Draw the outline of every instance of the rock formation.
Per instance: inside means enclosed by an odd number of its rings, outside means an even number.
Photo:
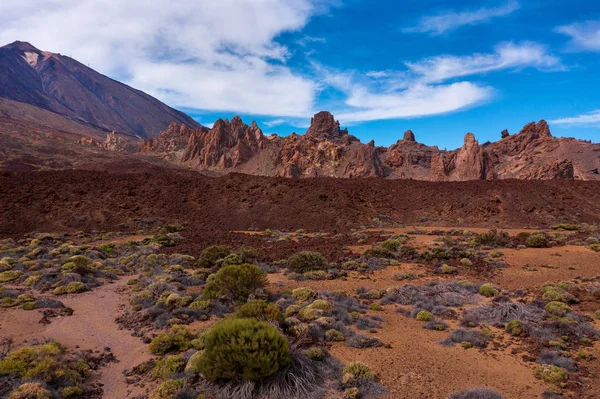
[[[499,142],[480,144],[473,133],[466,133],[462,147],[452,151],[443,150],[417,142],[414,133],[409,130],[393,145],[387,148],[375,146],[374,142],[363,144],[339,124],[329,112],[319,112],[312,119],[310,126],[304,136],[294,133],[286,137],[265,136],[254,121],[249,127],[238,117],[228,120],[217,120],[212,129],[200,128],[195,130],[173,123],[155,139],[147,140],[141,148],[141,152],[153,154],[196,168],[216,173],[237,172],[252,174],[296,178],[319,177],[338,177],[342,178],[369,177],[403,178],[436,181],[457,181],[491,179],[565,179],[600,180],[600,145],[573,139],[553,138],[545,121],[527,124],[520,133],[512,135],[504,134]]]

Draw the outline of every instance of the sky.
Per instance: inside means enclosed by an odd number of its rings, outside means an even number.
[[[417,2],[378,0],[47,0],[1,0],[0,5],[0,46],[17,40],[28,41],[39,49],[68,55],[106,75],[144,91],[185,112],[208,127],[217,119],[239,115],[248,123],[255,119],[265,133],[304,133],[314,112],[328,110],[359,139],[386,146],[394,143],[410,128],[419,142],[449,149],[460,147],[466,132],[473,132],[480,143],[498,140],[503,129],[516,134],[528,121],[548,120],[553,135],[600,141],[600,2],[585,0],[507,0],[459,1],[421,0]]]

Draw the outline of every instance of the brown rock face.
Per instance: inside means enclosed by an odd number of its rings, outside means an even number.
[[[463,146],[460,149],[446,153],[439,153],[434,156],[432,160],[429,180],[438,181],[454,181],[477,180],[485,179],[486,173],[485,153],[472,133],[466,133]]]
[[[306,133],[306,137],[312,137],[325,140],[333,140],[342,138],[348,135],[347,129],[341,130],[339,121],[336,122],[332,114],[326,111],[322,111],[314,115],[314,116],[311,120],[311,124]]]
[[[404,133],[403,140],[403,141],[407,141],[414,142],[416,141],[414,133],[410,130],[408,130]]]
[[[224,169],[235,168],[247,162],[262,149],[266,146],[267,141],[259,127],[253,122],[251,126],[244,124],[240,117],[235,116],[231,121],[220,119],[216,121],[211,130],[200,129],[191,135],[182,156],[181,161],[186,164],[201,167],[218,167]]]
[[[329,112],[320,112],[312,118],[312,124],[304,135],[292,134],[284,138],[274,135],[266,138],[254,121],[249,127],[237,116],[230,121],[218,119],[211,130],[205,129],[192,130],[184,126],[173,124],[157,138],[146,141],[141,151],[156,154],[201,169],[217,173],[232,171],[250,174],[296,178],[321,177],[325,176],[342,178],[365,177],[401,178],[436,181],[456,181],[492,179],[565,179],[600,180],[600,145],[573,139],[553,138],[545,121],[527,124],[520,133],[506,136],[496,143],[479,144],[473,133],[466,133],[462,147],[452,151],[445,151],[416,142],[413,132],[407,131],[401,140],[388,148],[376,147],[373,141],[364,145],[339,124]]]

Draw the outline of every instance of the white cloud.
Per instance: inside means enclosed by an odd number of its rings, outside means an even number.
[[[520,8],[519,4],[516,0],[512,0],[500,6],[490,8],[484,7],[476,10],[462,11],[450,11],[440,14],[422,17],[416,26],[405,29],[406,32],[429,33],[432,35],[439,35],[466,25],[476,25],[488,22],[493,18],[502,17],[512,13]]]
[[[569,117],[552,120],[549,122],[553,124],[564,125],[583,125],[596,124],[600,123],[600,109],[588,113],[579,115],[574,117]]]
[[[383,94],[373,93],[362,87],[357,87],[353,89],[351,94],[346,103],[354,109],[335,114],[338,119],[346,123],[384,119],[420,117],[451,112],[476,105],[489,99],[493,93],[493,88],[481,86],[468,82],[460,82],[447,85],[440,85],[432,86],[419,84],[400,92]]]
[[[581,22],[563,26],[556,28],[556,32],[571,36],[571,46],[573,50],[600,51],[600,21],[584,21],[586,22]]]
[[[311,112],[317,88],[310,79],[294,73],[284,64],[289,50],[274,40],[281,32],[301,30],[314,14],[322,11],[320,0],[221,0],[217,1],[177,0],[164,1],[148,0],[41,0],[35,1],[1,0],[0,5],[0,44],[19,40],[28,41],[42,50],[57,51],[73,57],[99,71],[124,81],[177,107],[223,111],[292,116],[304,116]]]
[[[506,69],[514,69],[530,67],[541,69],[563,69],[560,59],[548,53],[546,47],[540,44],[532,42],[513,43],[509,42],[497,45],[493,54],[476,54],[468,56],[462,56],[444,55],[427,58],[418,62],[406,64],[413,73],[420,75],[422,80],[428,82],[438,82],[457,77],[461,77]]]
[[[464,80],[468,77],[494,71],[519,69],[533,67],[543,70],[563,70],[560,59],[548,54],[544,46],[530,42],[518,43],[504,43],[496,46],[494,53],[463,56],[442,55],[407,64],[408,71],[392,71],[370,72],[363,75],[355,71],[342,72],[329,70],[319,65],[315,65],[327,85],[333,87],[346,94],[344,105],[336,115],[346,123],[384,119],[421,117],[452,112],[479,105],[491,99],[496,91],[492,87]],[[460,77],[463,81],[451,82]]]

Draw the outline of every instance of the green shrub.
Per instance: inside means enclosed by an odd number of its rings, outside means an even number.
[[[552,301],[548,303],[547,303],[545,307],[545,310],[549,313],[554,314],[558,314],[565,313],[571,310],[571,308],[566,304],[562,302],[556,301]]]
[[[330,329],[325,332],[325,340],[328,341],[337,341],[337,342],[345,340],[345,336],[339,331],[334,329]]]
[[[426,311],[420,311],[417,315],[416,317],[418,321],[425,322],[430,321],[433,319],[433,315],[430,312]]]
[[[148,399],[174,399],[179,391],[183,389],[185,385],[185,381],[180,379],[175,380],[170,380],[166,381],[156,388],[152,393]]]
[[[304,251],[290,257],[288,260],[287,266],[289,270],[298,273],[304,273],[310,271],[318,270],[322,270],[326,268],[327,264],[326,260],[321,254],[317,252],[308,251]]]
[[[25,302],[22,306],[23,310],[34,310],[36,306],[35,303],[36,302]]]
[[[251,294],[253,294],[259,289],[266,287],[268,283],[267,275],[258,266],[251,264],[243,264],[223,267],[217,273],[210,275],[205,286],[204,292],[204,296],[211,299],[223,298],[235,302],[245,302]]]
[[[7,270],[9,271],[0,272],[0,283],[3,283],[13,281],[21,277],[22,273],[23,272],[12,270]]]
[[[566,370],[560,367],[553,365],[540,365],[535,370],[535,377],[543,380],[550,383],[557,383],[567,380],[568,374]]]
[[[69,386],[71,387],[66,387],[61,390],[60,394],[62,398],[69,398],[78,396],[82,395],[85,391],[81,388],[76,386]]]
[[[588,247],[593,251],[596,252],[600,252],[600,244],[592,244]]]
[[[487,297],[495,297],[500,292],[495,287],[490,284],[486,283],[481,285],[479,291],[480,294]]]
[[[267,303],[263,300],[252,300],[240,307],[236,313],[236,317],[241,318],[253,318],[262,321],[267,321],[279,323],[283,322],[283,315],[276,305],[271,303]]]
[[[364,257],[369,258],[374,258],[387,259],[392,258],[394,257],[394,253],[388,249],[384,248],[380,246],[372,246],[374,247],[370,248],[363,253]]]
[[[36,345],[24,347],[9,352],[5,358],[0,361],[0,375],[8,375],[15,374],[25,379],[33,380],[33,379],[45,382],[51,382],[67,376],[73,382],[79,382],[83,380],[89,372],[89,368],[85,362],[71,362],[61,361],[61,357],[63,353],[63,348],[56,342],[52,341],[41,345]]]
[[[318,347],[312,347],[308,349],[303,353],[309,358],[309,359],[319,361],[323,359],[324,357],[324,353],[322,349]]]
[[[210,301],[208,300],[198,300],[198,299],[190,303],[188,307],[191,309],[198,310],[208,310],[210,306]]]
[[[513,336],[517,336],[521,335],[524,331],[522,323],[518,320],[513,320],[506,324],[505,329],[506,332]]]
[[[402,244],[397,240],[393,239],[389,239],[381,243],[380,246],[382,248],[389,251],[395,252],[399,249]]]
[[[458,272],[457,268],[455,267],[450,266],[446,264],[443,264],[440,269],[440,272],[443,274],[454,274]]]
[[[29,287],[34,285],[41,280],[42,276],[40,275],[34,275],[27,277],[28,278],[24,281],[24,285]]]
[[[466,258],[462,258],[460,261],[460,263],[462,266],[469,267],[473,265],[472,261],[470,259]]]
[[[570,304],[578,302],[577,298],[571,294],[562,287],[558,285],[545,285],[541,288],[542,294],[543,292],[542,299],[549,301],[554,301],[568,303]]]
[[[329,276],[327,272],[323,270],[320,270],[316,271],[312,271],[306,272],[302,275],[307,279],[310,280],[314,280],[318,281],[327,280]]]
[[[186,373],[199,374],[201,371],[199,365],[200,362],[204,353],[204,350],[199,350],[190,357],[186,365],[184,370]]]
[[[2,297],[4,298],[0,299],[0,307],[5,308],[16,306],[18,303],[14,298],[10,297]]]
[[[50,391],[45,388],[39,383],[32,382],[28,382],[21,385],[12,393],[8,397],[8,399],[52,399],[52,395]]]
[[[215,267],[218,261],[226,257],[231,254],[232,250],[230,247],[226,246],[215,245],[208,247],[202,251],[198,259],[198,266],[205,268],[211,268]]]
[[[292,291],[292,295],[296,301],[303,302],[305,302],[315,297],[316,294],[315,291],[310,288],[303,287],[301,288],[297,288]]]
[[[205,351],[198,365],[205,378],[212,381],[219,379],[240,379],[254,381],[263,379],[275,373],[290,362],[289,348],[287,339],[273,326],[265,322],[261,322],[254,319],[233,319],[222,320],[205,334]]]
[[[574,224],[557,224],[559,225],[555,225],[551,226],[551,229],[556,230],[561,230],[574,231],[579,230],[579,226]]]
[[[345,399],[356,399],[360,398],[360,392],[359,388],[355,387],[351,387],[344,390],[342,398]]]
[[[77,255],[68,259],[66,263],[61,266],[61,271],[64,273],[77,273],[81,275],[92,273],[96,270],[93,264],[92,260],[85,256],[81,255]]]
[[[157,361],[153,370],[153,377],[162,379],[166,379],[172,375],[179,372],[183,370],[186,363],[184,357],[180,355],[172,355]]]
[[[376,377],[369,367],[361,362],[356,361],[350,363],[343,368],[342,373],[342,381],[344,385],[358,385],[364,381],[374,381]]]
[[[81,292],[85,290],[85,287],[83,283],[79,282],[72,282],[65,286],[63,286],[57,287],[53,292],[54,295],[57,295],[72,294]]]
[[[549,246],[549,243],[547,238],[545,234],[543,233],[535,233],[530,235],[527,237],[526,242],[527,246],[531,248],[545,248]]]
[[[377,311],[382,311],[384,310],[382,306],[380,304],[376,303],[373,303],[368,307],[372,310]]]
[[[184,351],[194,347],[196,339],[201,335],[192,331],[186,327],[181,325],[173,325],[169,332],[160,334],[152,340],[149,346],[150,351],[154,354],[161,355],[173,351]]]

